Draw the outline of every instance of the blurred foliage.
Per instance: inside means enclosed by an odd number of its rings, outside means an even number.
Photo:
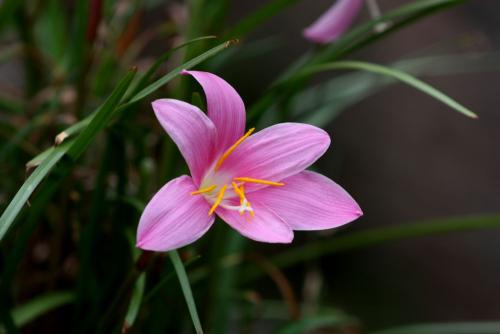
[[[196,244],[165,255],[139,251],[134,246],[134,234],[143,205],[162,184],[187,170],[174,145],[156,123],[148,103],[158,97],[184,98],[202,106],[198,87],[177,77],[181,70],[194,67],[216,72],[228,64],[235,65],[261,57],[281,43],[272,38],[246,43],[244,38],[275,15],[286,10],[298,0],[272,0],[229,27],[230,0],[190,0],[186,2],[117,0],[33,1],[3,0],[0,4],[0,66],[11,66],[24,80],[0,89],[0,207],[0,332],[142,333],[229,332],[262,332],[261,326],[282,333],[302,333],[326,328],[328,333],[363,333],[363,321],[314,295],[306,306],[282,269],[319,259],[328,254],[413,237],[500,227],[499,216],[460,217],[359,232],[344,231],[341,236],[317,237],[310,243],[292,245],[270,257],[259,250],[249,250],[248,242],[222,223]],[[414,76],[450,74],[499,68],[497,54],[445,55],[398,60],[387,66],[342,59],[408,25],[463,2],[459,0],[417,0],[387,12],[352,29],[335,43],[307,51],[272,82],[257,100],[247,101],[250,122],[262,127],[277,121],[298,120],[325,126],[347,108],[399,79],[469,117],[473,112]],[[376,333],[498,333],[498,323],[458,323],[428,325],[380,331]],[[331,69],[360,70],[369,72],[343,74],[318,81],[314,74]],[[386,30],[374,29],[381,23],[388,23]],[[278,289],[280,301],[269,292]]]

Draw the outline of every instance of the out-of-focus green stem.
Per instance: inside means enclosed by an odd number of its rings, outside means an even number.
[[[25,95],[29,98],[34,96],[39,91],[42,86],[43,81],[42,70],[41,55],[35,41],[33,30],[33,21],[26,12],[25,8],[21,7],[17,11],[15,17],[16,26],[23,45],[23,57],[25,73]]]

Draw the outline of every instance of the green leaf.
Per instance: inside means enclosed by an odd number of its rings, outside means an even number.
[[[312,74],[330,70],[348,69],[365,71],[382,75],[398,80],[407,84],[424,93],[429,95],[468,117],[477,118],[477,115],[450,97],[426,83],[406,73],[399,70],[371,63],[356,61],[339,61],[315,66],[303,71],[299,72],[296,76],[300,78],[302,76],[308,76]]]
[[[68,149],[68,145],[66,144],[53,149],[22,185],[0,218],[0,241],[3,239],[6,233],[30,196],[43,179],[52,169],[55,165],[64,155]]]
[[[146,273],[142,273],[137,280],[134,286],[130,303],[126,314],[124,328],[130,328],[134,323],[139,312],[143,297],[146,279]]]
[[[220,52],[231,45],[232,45],[232,41],[228,41],[213,48],[185,63],[165,75],[152,84],[143,89],[142,85],[148,81],[144,80],[143,81],[144,75],[140,80],[138,84],[132,89],[133,93],[127,103],[122,104],[117,111],[118,112],[122,111],[134,103],[138,102],[154,92],[162,86],[166,84],[178,75],[182,69],[188,69],[195,66]],[[57,136],[65,139],[78,133],[87,126],[95,116],[96,112],[94,112],[82,120],[74,124],[63,131]],[[186,46],[198,41],[213,38],[210,36],[205,36],[187,42],[172,49],[176,51]],[[41,155],[46,155],[48,151],[44,151],[28,163],[32,165],[41,160]],[[155,68],[159,65],[155,64],[146,72],[145,76],[149,78],[155,72]],[[170,51],[162,56],[163,59],[167,59],[171,55]],[[138,92],[134,92],[140,89],[142,89]]]
[[[328,314],[312,316],[303,318],[288,325],[275,333],[280,334],[297,334],[308,333],[315,330],[323,329],[328,328],[330,329],[348,325],[351,325],[356,322],[353,318],[346,315],[342,312],[337,312]]]
[[[405,224],[356,232],[347,235],[311,242],[303,246],[294,248],[284,252],[272,258],[272,262],[281,268],[308,261],[329,254],[363,248],[387,242],[426,236],[469,231],[473,230],[490,229],[500,228],[500,215],[495,215],[491,216],[480,216],[464,217],[441,219],[425,221],[419,223]]]
[[[58,147],[49,149],[41,153],[27,164],[32,167],[41,164],[25,182],[0,218],[0,241],[1,241],[33,191],[54,166],[68,150],[68,155],[75,159],[83,152],[90,143],[93,137],[106,126],[115,112],[120,112],[130,105],[146,97],[174,78],[184,69],[188,69],[215,55],[233,44],[232,40],[217,46],[181,65],[142,90],[137,95],[133,96],[131,101],[122,105],[116,109],[116,105],[125,92],[132,78],[133,72],[129,73],[115,89],[111,95],[102,106],[95,112],[84,120],[70,127],[71,133],[75,133],[84,127],[85,131],[73,141],[67,141],[62,145]],[[64,132],[65,136],[70,135]]]
[[[303,246],[292,248],[273,257],[270,260],[273,264],[281,268],[286,268],[301,263],[313,260],[329,254],[336,253],[364,248],[381,244],[388,242],[398,241],[411,238],[416,238],[428,236],[488,229],[496,229],[500,228],[500,215],[488,215],[482,216],[459,217],[430,220],[415,223],[411,223],[356,232],[331,238],[310,242]],[[241,276],[243,281],[249,281],[262,276],[263,272],[253,266],[249,266],[243,270]],[[207,276],[208,272],[207,267],[200,267],[190,273],[191,282],[197,282]],[[241,264],[242,258],[238,253],[224,257],[223,262],[225,266],[233,266]]]
[[[357,27],[347,33],[334,43],[331,43],[325,47],[315,49],[314,52],[308,52],[301,57],[294,63],[288,67],[272,85],[266,94],[251,107],[248,112],[248,119],[253,120],[259,117],[272,106],[295,93],[294,89],[295,85],[290,85],[290,80],[294,81],[294,76],[297,72],[322,63],[334,61],[355,51],[400,29],[409,24],[446,8],[463,2],[463,0],[420,0],[402,6],[390,11],[379,17]],[[385,22],[390,23],[389,28],[381,32],[377,32],[374,28],[379,24]]]
[[[35,158],[34,163],[40,162],[40,164],[22,185],[0,218],[0,241],[1,241],[30,196],[46,175],[48,175],[56,164],[66,153],[75,159],[80,155],[99,131],[102,130],[110,119],[113,111],[125,92],[135,72],[129,72],[109,97],[98,110],[92,120],[79,137],[72,141],[68,141],[57,147],[49,149],[49,153],[42,152],[41,155],[45,155],[45,159]]]
[[[170,81],[175,77],[180,74],[183,69],[189,69],[199,64],[207,59],[212,57],[217,54],[229,47],[235,43],[235,41],[227,41],[213,48],[190,60],[179,66],[153,83],[143,89],[134,96],[131,99],[127,104],[132,104],[144,98],[152,93]]]
[[[12,311],[12,315],[15,323],[18,326],[22,326],[28,323],[38,317],[57,308],[70,303],[74,302],[74,295],[70,292],[53,292],[36,298],[23,305],[16,308]]]
[[[77,159],[86,149],[95,136],[102,130],[103,130],[112,118],[114,113],[117,109],[119,103],[122,98],[123,97],[136,73],[137,72],[131,69],[119,83],[112,93],[95,113],[89,123],[74,141],[68,150],[67,154],[74,159]]]
[[[378,75],[368,72],[356,72],[339,76],[322,83],[309,87],[293,97],[290,107],[290,116],[293,120],[311,124],[322,127],[328,124],[349,107],[395,83],[396,79]],[[500,69],[500,58],[498,53],[466,53],[464,54],[447,54],[399,60],[391,64],[392,68],[410,73],[415,76],[437,76],[455,74],[476,73],[486,71],[492,71]]]
[[[172,262],[180,283],[182,291],[188,307],[191,318],[197,334],[202,334],[203,332],[192,293],[189,281],[182,262],[177,251],[173,251],[169,252],[169,256]]]
[[[371,333],[374,334],[496,334],[500,333],[500,322],[476,321],[478,322],[459,322],[441,323],[419,324],[382,330]]]
[[[157,59],[141,77],[137,84],[136,84],[132,90],[131,96],[135,96],[138,92],[144,88],[151,79],[155,73],[160,67],[164,63],[172,56],[172,54],[179,50],[192,44],[200,41],[212,39],[216,38],[216,36],[204,36],[197,38],[193,39],[179,45],[166,52]]]
[[[308,65],[314,65],[334,60],[346,55],[378,39],[398,30],[403,27],[419,19],[444,9],[464,2],[464,0],[419,0],[399,7],[367,22],[351,30],[334,43],[331,43],[314,54],[312,56],[308,62]],[[383,31],[379,32],[374,28],[381,23],[387,23],[390,27]]]

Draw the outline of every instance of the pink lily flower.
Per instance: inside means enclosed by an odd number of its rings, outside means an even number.
[[[362,215],[361,209],[346,191],[327,177],[314,172],[304,170],[324,154],[330,143],[329,135],[321,129],[310,125],[297,123],[280,123],[253,134],[253,128],[245,132],[246,117],[244,103],[234,88],[221,78],[208,72],[192,71],[182,71],[193,76],[203,88],[207,100],[208,116],[195,106],[172,98],[153,101],[152,106],[160,123],[176,144],[188,164],[191,176],[184,175],[170,181],[157,192],[147,205],[140,219],[137,234],[137,247],[147,250],[167,251],[190,244],[205,234],[215,221],[215,214],[244,236],[257,241],[273,243],[290,243],[293,238],[293,230],[319,230],[337,227],[352,221]]]
[[[314,42],[321,44],[327,44],[337,39],[348,29],[355,18],[362,8],[363,0],[337,0],[332,6],[311,25],[304,30],[303,33],[304,37]]]

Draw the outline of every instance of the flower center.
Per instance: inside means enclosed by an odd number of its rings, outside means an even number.
[[[217,172],[221,165],[234,150],[247,138],[252,134],[255,128],[252,128],[248,131],[223,153],[216,163],[214,168],[203,180],[198,190],[191,192],[191,195],[203,195],[208,202],[213,204],[207,215],[212,215],[219,206],[229,210],[233,210],[237,211],[242,215],[248,211],[251,217],[256,214],[245,194],[244,183],[262,184],[272,186],[283,186],[285,183],[246,177],[238,177],[230,178]],[[239,205],[234,205],[234,199],[239,199]]]

